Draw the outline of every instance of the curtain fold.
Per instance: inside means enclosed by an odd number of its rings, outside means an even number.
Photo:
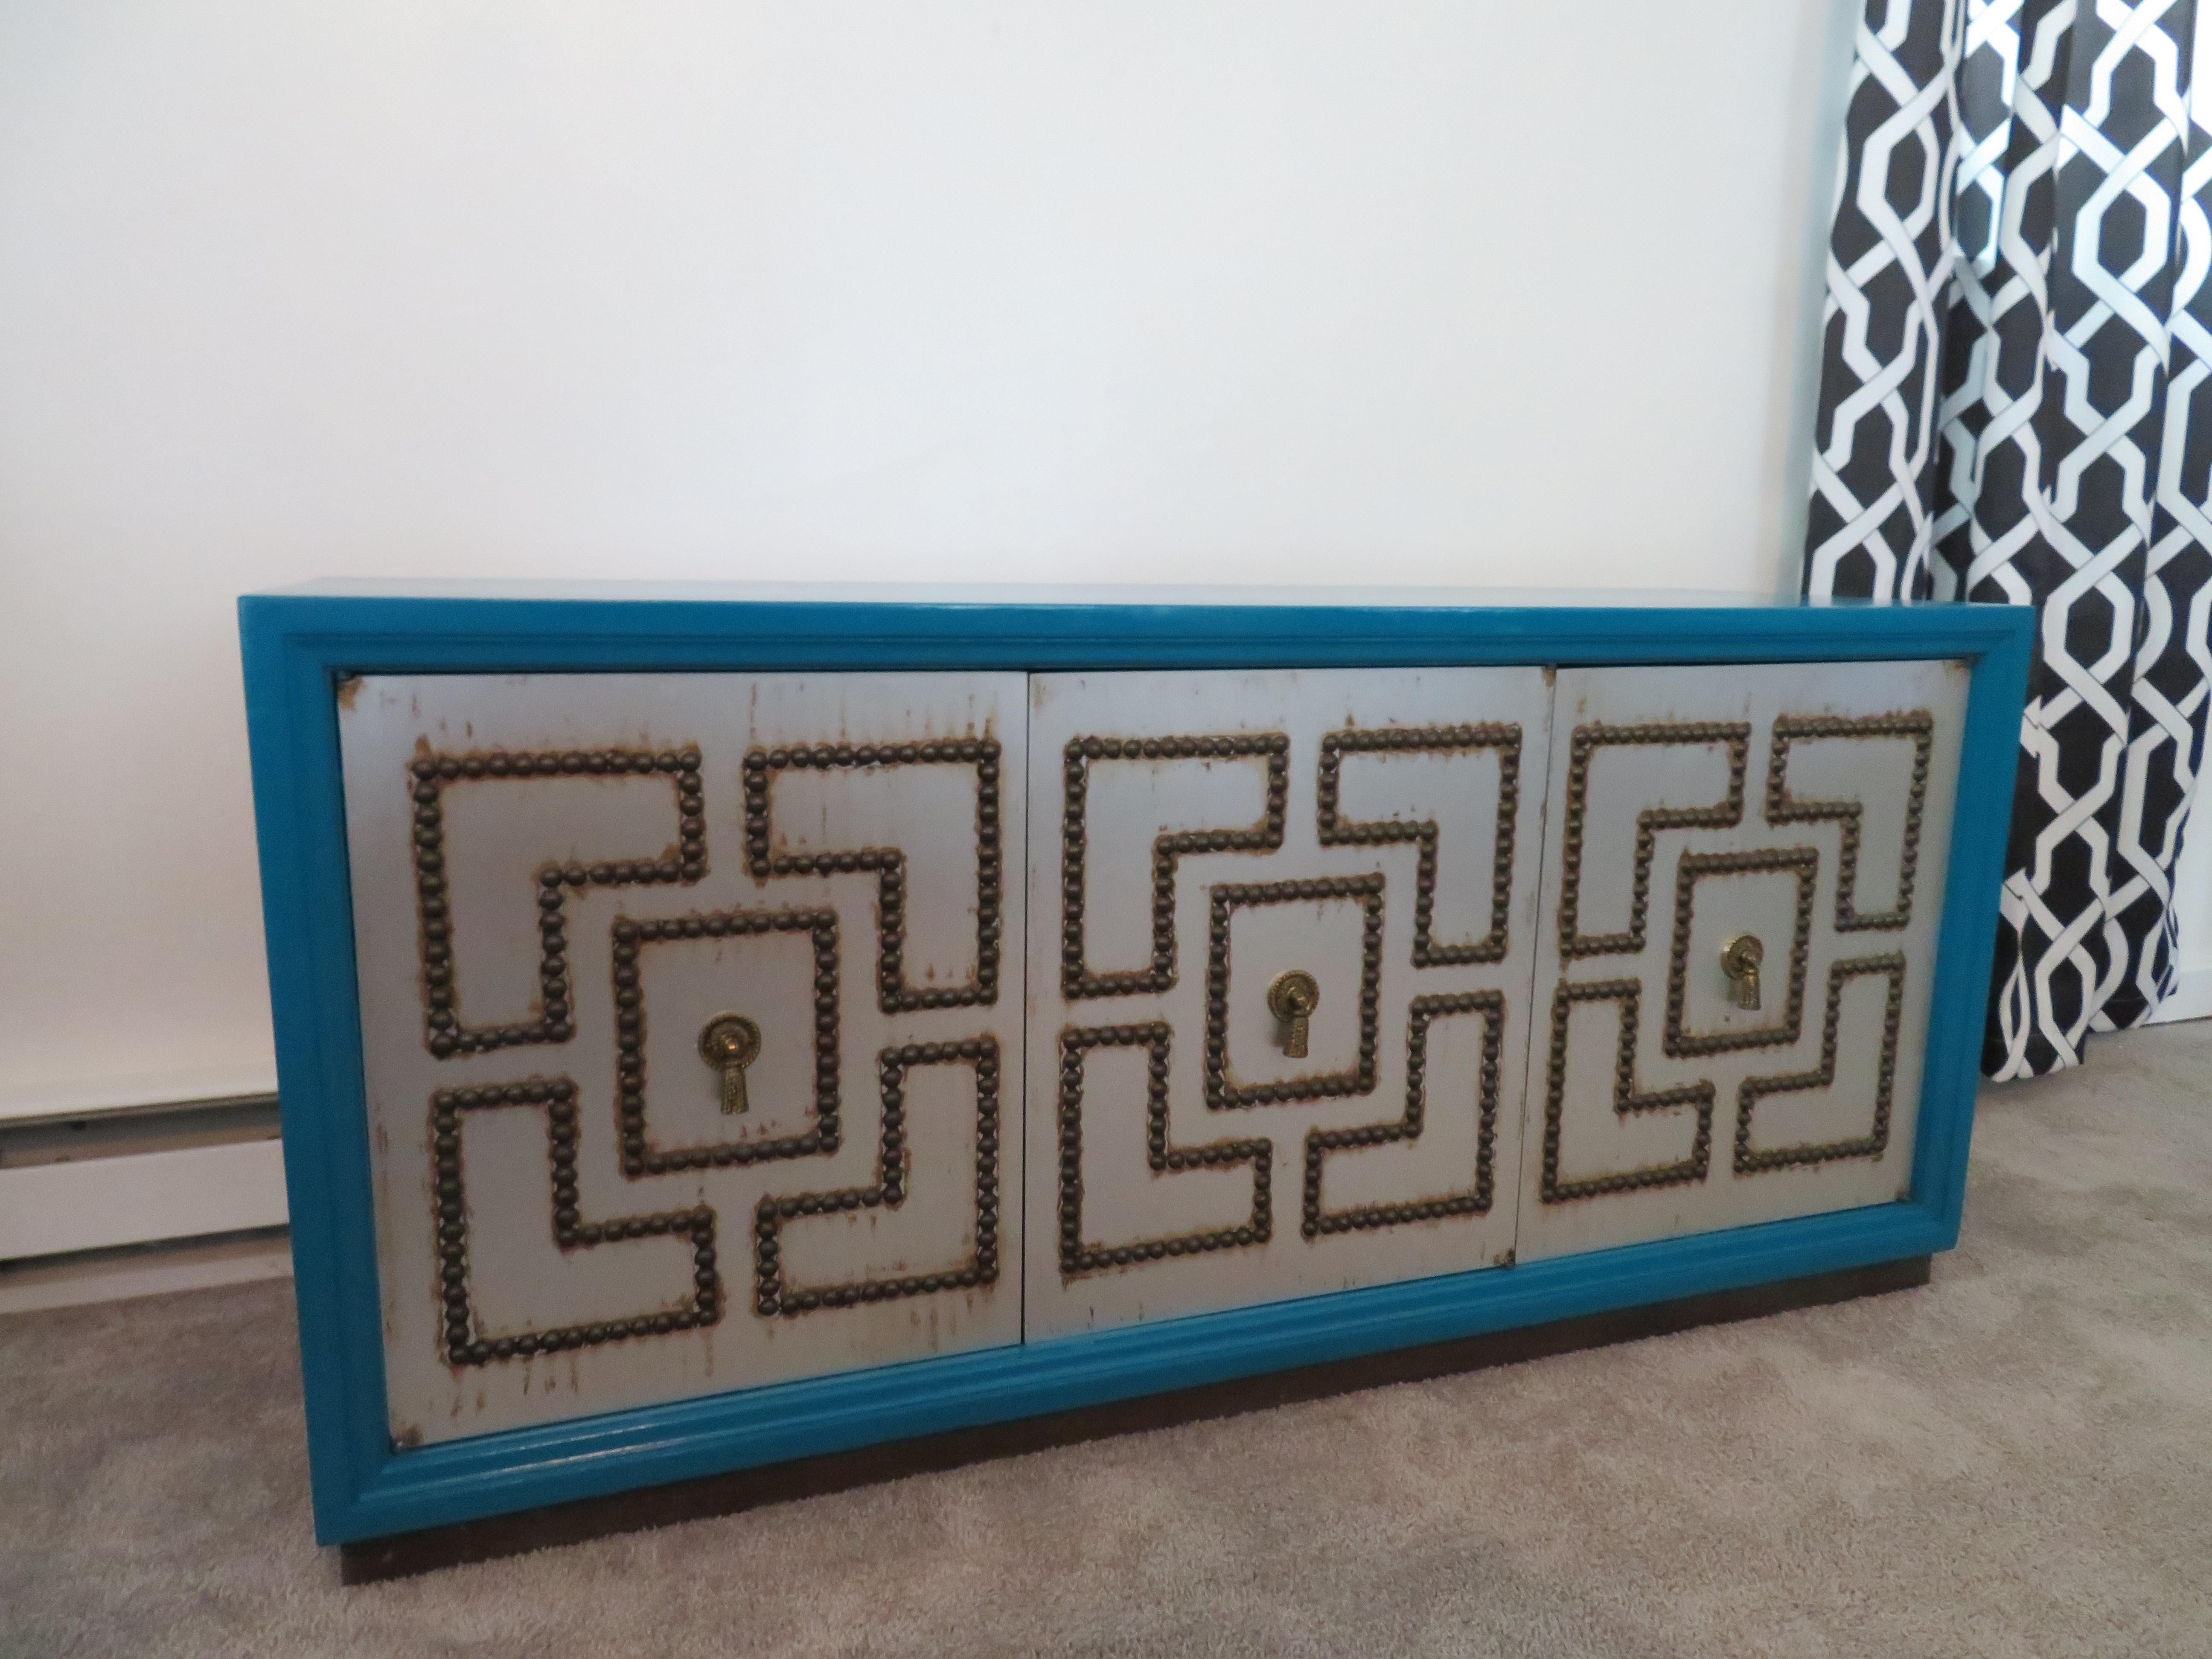
[[[2080,1062],[2088,1032],[2139,1024],[2172,985],[2175,964],[2170,881],[2205,738],[2212,598],[2212,85],[2191,110],[2196,0],[1866,0],[1855,54],[1833,213],[1804,586],[1808,594],[2033,605],[2041,621],[2023,732],[1983,1069],[1993,1078],[2039,1074]]]

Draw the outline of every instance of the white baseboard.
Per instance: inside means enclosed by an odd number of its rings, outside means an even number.
[[[288,1219],[280,1140],[254,1140],[0,1169],[0,1261],[286,1225]]]
[[[289,1236],[283,1231],[0,1264],[0,1316],[289,1277],[292,1269]]]
[[[0,1122],[64,1118],[273,1095],[276,1087],[273,1065],[256,1064],[165,1072],[160,1074],[26,1082],[0,1078]]]

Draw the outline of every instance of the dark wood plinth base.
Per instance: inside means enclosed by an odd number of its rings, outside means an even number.
[[[1098,1438],[1231,1415],[1367,1388],[1438,1376],[1922,1285],[1930,1279],[1931,1260],[1922,1256],[1389,1352],[1042,1416],[918,1437],[341,1546],[342,1578],[348,1584],[373,1582],[659,1525],[719,1515]]]

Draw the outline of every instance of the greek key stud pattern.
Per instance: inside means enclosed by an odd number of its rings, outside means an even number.
[[[1385,890],[1385,878],[1380,874],[1259,884],[1219,884],[1211,889],[1204,1073],[1206,1104],[1213,1109],[1340,1097],[1371,1092],[1376,1081]],[[1235,911],[1249,906],[1350,900],[1361,906],[1362,940],[1358,1008],[1359,1032],[1356,1060],[1351,1069],[1271,1083],[1237,1085],[1226,1074],[1231,967],[1231,928]]]
[[[678,750],[495,750],[419,756],[410,763],[408,780],[412,807],[412,854],[418,912],[426,1047],[440,1059],[514,1046],[567,1042],[574,1035],[573,989],[568,960],[565,906],[568,893],[589,887],[695,883],[708,872],[700,750],[689,745]],[[461,1018],[444,821],[445,793],[455,787],[482,780],[661,777],[673,785],[675,849],[661,855],[597,861],[544,864],[537,873],[540,1005],[537,1016],[521,1022],[470,1027]]]
[[[1270,876],[1280,862],[1289,815],[1294,738],[1279,732],[1153,738],[1077,735],[1062,750],[1060,990],[1066,1000],[1172,993],[1177,984],[1177,873],[1181,860],[1200,854],[1243,854]],[[1245,1111],[1355,1099],[1376,1092],[1384,1056],[1383,975],[1394,876],[1378,868],[1366,872],[1215,881],[1206,888],[1206,970],[1198,1021],[1201,1101],[1206,1109]],[[1160,1018],[1115,1024],[1069,1024],[1058,1033],[1058,1264],[1064,1280],[1181,1257],[1267,1245],[1273,1236],[1273,1171],[1279,1149],[1271,1133],[1179,1145],[1169,1130],[1173,1022]],[[1413,871],[1391,951],[1418,970],[1476,967],[1504,962],[1511,946],[1523,726],[1513,721],[1328,728],[1294,744],[1313,745],[1315,840],[1326,849],[1412,848]],[[1285,1124],[1303,1154],[1300,1236],[1310,1245],[1338,1235],[1488,1214],[1494,1206],[1509,993],[1484,989],[1416,995],[1406,1006],[1406,1102],[1396,1118],[1344,1127]],[[1256,821],[1164,830],[1150,841],[1152,957],[1139,969],[1095,969],[1086,953],[1087,873],[1100,852],[1089,822],[1091,782],[1098,764],[1135,761],[1243,761],[1264,779],[1264,811]],[[1231,933],[1236,915],[1254,906],[1356,906],[1358,954],[1346,963],[1311,964],[1350,1007],[1357,1047],[1340,1069],[1261,1082],[1240,1082],[1230,1071],[1231,1030],[1268,1021],[1265,977],[1249,984],[1237,977]],[[1253,1171],[1249,1217],[1165,1234],[1129,1226],[1130,1237],[1109,1243],[1123,1217],[1094,1217],[1085,1207],[1083,1168],[1086,1113],[1119,1115],[1119,1098],[1093,1099],[1089,1072],[1100,1048],[1139,1048],[1146,1056],[1143,1103],[1146,1166],[1155,1176],[1242,1166]],[[1498,763],[1491,851],[1480,878],[1484,930],[1472,939],[1437,939],[1435,927],[1445,825],[1418,816],[1355,818],[1344,811],[1343,768],[1350,758],[1464,755],[1492,752]],[[1323,1179],[1334,1161],[1368,1149],[1419,1142],[1431,1115],[1430,1031],[1437,1020],[1479,1018],[1480,1060],[1443,1083],[1452,1109],[1473,1118],[1474,1157],[1458,1183],[1395,1201],[1328,1205]]]
[[[1816,934],[1826,926],[1830,939],[1871,931],[1902,932],[1911,922],[1936,722],[1928,709],[1856,716],[1777,716],[1771,725],[1762,814],[1765,827],[1786,834],[1797,825],[1836,825],[1838,857],[1832,909],[1820,913],[1820,848],[1797,843],[1705,850],[1694,833],[1741,828],[1752,725],[1742,722],[1589,723],[1571,734],[1565,800],[1558,939],[1562,975],[1552,994],[1539,1200],[1553,1206],[1708,1180],[1717,1085],[1708,1076],[1649,1087],[1638,1080],[1644,979],[1626,972],[1596,981],[1565,978],[1575,960],[1601,956],[1633,958],[1646,952],[1652,875],[1662,831],[1689,831],[1677,855],[1659,1056],[1687,1060],[1800,1045]],[[1888,1146],[1907,969],[1905,956],[1896,951],[1834,961],[1827,968],[1820,1062],[1808,1070],[1746,1078],[1738,1085],[1732,1175],[1741,1178],[1849,1158],[1880,1158]],[[1583,860],[1590,832],[1592,763],[1609,745],[1724,744],[1729,775],[1725,795],[1707,805],[1646,807],[1636,813],[1629,927],[1620,933],[1583,933],[1578,911]],[[1698,895],[1706,880],[1780,876],[1790,882],[1787,965],[1779,1006],[1767,1022],[1694,1030],[1686,1018],[1692,975],[1717,971],[1705,955],[1693,955]],[[1562,1144],[1571,1138],[1567,1070],[1571,1031],[1590,1004],[1612,1003],[1619,1020],[1608,1104],[1616,1121],[1664,1110],[1688,1110],[1693,1118],[1687,1156],[1585,1176],[1563,1175]],[[1884,975],[1888,988],[1868,1133],[1771,1149],[1753,1144],[1757,1103],[1777,1095],[1836,1086],[1844,988],[1852,979]],[[1789,787],[1792,756],[1811,743],[1904,740],[1912,745],[1905,787],[1880,802],[1801,798]],[[1856,905],[1865,818],[1871,810],[1899,811],[1902,817],[1894,905],[1864,913]],[[1768,934],[1770,958],[1780,940]]]
[[[1888,1144],[1907,964],[1900,953],[1886,954],[1838,961],[1830,966],[1820,1065],[1807,1073],[1747,1079],[1740,1085],[1733,1165],[1738,1174],[1820,1164],[1838,1159],[1881,1157]],[[1853,978],[1879,975],[1887,981],[1872,1126],[1866,1136],[1755,1151],[1752,1144],[1753,1113],[1759,1100],[1775,1094],[1833,1087],[1836,1075],[1843,988]]]
[[[611,665],[604,672],[532,664],[509,671],[369,672],[338,681],[327,701],[338,768],[367,1191],[386,1440],[395,1454],[1019,1341],[1023,1220],[1028,678],[969,668],[779,672]]]
[[[616,1098],[623,1170],[629,1178],[836,1152],[842,1144],[838,920],[834,908],[727,911],[653,919],[618,918],[612,926],[611,974],[616,1016]],[[642,975],[643,954],[658,943],[778,933],[802,933],[811,947],[814,1074],[813,1121],[810,1127],[786,1135],[671,1149],[653,1146],[647,1136],[645,1043],[647,1018]]]
[[[655,919],[619,918],[613,925],[613,988],[617,1008],[617,1101],[623,1172],[632,1178],[832,1155],[841,1146],[836,915],[827,908],[702,913]],[[708,1204],[593,1223],[580,1214],[578,1182],[579,1091],[568,1078],[437,1091],[431,1103],[436,1249],[448,1364],[477,1365],[686,1330],[720,1322],[726,1304],[716,1250],[716,1211]],[[996,1039],[988,1036],[888,1047],[878,1055],[879,1135],[874,1178],[866,1186],[763,1194],[757,1201],[753,1231],[754,1312],[769,1319],[995,1284],[1000,1263],[1000,1053]],[[649,1145],[645,1128],[641,952],[659,943],[794,933],[810,942],[814,957],[816,1094],[811,1124],[798,1133],[749,1141],[663,1150]],[[629,1239],[672,1235],[693,1245],[693,1284],[686,1303],[623,1318],[495,1336],[482,1333],[471,1304],[461,1125],[467,1111],[509,1107],[541,1107],[547,1115],[553,1242],[565,1252]],[[964,1065],[975,1074],[974,1246],[964,1261],[939,1269],[800,1287],[787,1283],[781,1262],[783,1229],[794,1219],[902,1206],[910,1182],[906,1121],[908,1078],[915,1066]]]
[[[1842,825],[1834,924],[1838,932],[1899,930],[1910,925],[1934,735],[1934,717],[1925,710],[1860,717],[1778,718],[1773,728],[1764,811],[1769,824],[1833,821]],[[1915,748],[1905,808],[1895,906],[1887,911],[1862,914],[1856,904],[1863,811],[1857,800],[1799,800],[1788,791],[1787,775],[1793,741],[1909,738]]]
[[[1169,1080],[1171,1029],[1164,1020],[1137,1024],[1067,1029],[1060,1036],[1057,1157],[1059,1259],[1063,1279],[1133,1264],[1266,1243],[1272,1236],[1272,1140],[1265,1138],[1225,1139],[1193,1146],[1173,1146],[1169,1139]],[[1100,1245],[1085,1239],[1083,1178],[1084,1104],[1088,1060],[1100,1048],[1133,1048],[1146,1053],[1147,1069],[1146,1123],[1147,1165],[1155,1174],[1247,1165],[1253,1171],[1249,1218],[1224,1226]]]
[[[996,1040],[988,1037],[956,1042],[905,1044],[883,1050],[878,1060],[881,1109],[880,1144],[875,1179],[866,1187],[762,1197],[754,1223],[755,1311],[764,1317],[787,1316],[995,1283],[998,1274],[1000,1205],[999,1159],[1000,1056]],[[968,1066],[975,1076],[975,1146],[973,1249],[965,1261],[951,1267],[891,1276],[867,1277],[827,1286],[796,1288],[787,1285],[781,1258],[781,1229],[795,1218],[901,1206],[907,1194],[908,1174],[905,1126],[908,1077],[915,1066]]]
[[[1414,844],[1419,848],[1411,950],[1413,965],[1426,968],[1503,961],[1508,955],[1522,729],[1515,722],[1409,728],[1349,729],[1328,732],[1322,739],[1316,787],[1318,839],[1323,846]],[[1499,778],[1490,887],[1490,927],[1486,936],[1469,943],[1438,945],[1432,936],[1432,919],[1437,878],[1439,825],[1433,820],[1348,821],[1340,812],[1340,775],[1344,758],[1349,755],[1472,752],[1487,749],[1498,751]]]
[[[1734,828],[1742,821],[1751,728],[1747,722],[1671,722],[1626,725],[1587,724],[1572,732],[1561,846],[1562,878],[1559,907],[1559,950],[1563,959],[1640,952],[1645,945],[1651,875],[1658,833],[1664,830]],[[1581,889],[1587,831],[1589,778],[1594,758],[1605,749],[1617,746],[1705,747],[1725,745],[1729,769],[1728,791],[1720,801],[1703,807],[1650,807],[1638,811],[1635,842],[1630,926],[1625,932],[1589,935],[1579,931]]]
[[[1495,1193],[1495,1152],[1505,1009],[1504,994],[1492,991],[1417,996],[1408,1006],[1406,1108],[1398,1121],[1339,1129],[1310,1129],[1306,1135],[1302,1230],[1305,1237],[1491,1212]],[[1474,1179],[1469,1190],[1413,1200],[1325,1209],[1322,1194],[1325,1165],[1331,1153],[1418,1140],[1425,1127],[1428,1085],[1428,1053],[1430,1029],[1439,1019],[1478,1013],[1484,1020],[1480,1057],[1474,1079],[1477,1119],[1477,1152]]]
[[[726,1304],[717,1259],[715,1212],[703,1205],[600,1221],[586,1220],[580,1211],[577,1175],[578,1091],[571,1079],[535,1078],[519,1082],[438,1090],[431,1098],[429,1128],[433,1152],[434,1216],[445,1358],[453,1367],[477,1366],[705,1327],[720,1322]],[[553,1243],[564,1252],[586,1250],[621,1241],[659,1237],[683,1238],[691,1245],[693,1279],[679,1300],[629,1316],[494,1336],[481,1332],[472,1301],[462,1139],[464,1115],[489,1109],[540,1109],[545,1113],[551,1178],[550,1218]]]
[[[757,880],[867,872],[877,878],[880,943],[877,971],[878,1006],[886,1012],[996,1004],[1004,928],[1000,763],[1002,748],[994,738],[901,743],[793,744],[750,750],[743,764],[747,866]],[[976,965],[966,986],[915,987],[905,977],[907,854],[900,848],[881,846],[790,854],[772,851],[772,784],[776,777],[790,770],[830,771],[944,764],[968,765],[975,771]]]
[[[1642,983],[1632,978],[1586,983],[1561,982],[1555,990],[1551,1013],[1540,1190],[1541,1201],[1550,1204],[1704,1181],[1709,1170],[1716,1085],[1707,1081],[1646,1091],[1637,1087],[1637,1055]],[[1684,1158],[1583,1178],[1563,1178],[1560,1165],[1570,1019],[1578,1004],[1611,1002],[1617,1006],[1619,1026],[1611,1103],[1614,1115],[1621,1117],[1687,1106],[1695,1109],[1696,1127],[1691,1152]]]
[[[1668,970],[1662,1048],[1668,1056],[1677,1058],[1796,1043],[1801,1034],[1819,865],[1819,852],[1814,848],[1796,847],[1705,854],[1685,852],[1678,863],[1675,907]],[[1713,1032],[1692,1032],[1684,1027],[1697,884],[1702,878],[1754,875],[1772,872],[1793,877],[1796,885],[1785,1001],[1779,1022],[1766,1027]]]
[[[1289,738],[1281,733],[1132,738],[1087,736],[1073,738],[1065,746],[1063,761],[1061,981],[1064,998],[1071,1000],[1166,991],[1176,982],[1175,873],[1181,857],[1191,854],[1273,852],[1282,846],[1287,804]],[[1152,843],[1152,956],[1146,967],[1134,970],[1096,971],[1088,966],[1085,941],[1089,840],[1087,806],[1091,769],[1098,761],[1256,759],[1265,767],[1265,809],[1261,819],[1247,826],[1163,832]]]

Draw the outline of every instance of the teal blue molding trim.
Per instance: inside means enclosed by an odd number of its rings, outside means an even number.
[[[399,592],[324,585],[240,600],[240,622],[318,1538],[346,1542],[650,1485],[1437,1340],[1929,1253],[1956,1242],[2033,619],[2026,608],[1947,605],[1899,607],[1640,596],[1572,604],[1474,594],[1299,596],[1293,603],[1022,592],[889,599],[642,589]],[[796,1382],[401,1452],[389,1443],[337,716],[337,682],[358,673],[1552,665],[1908,659],[1965,658],[1972,674],[1909,1200],[1896,1204]]]

